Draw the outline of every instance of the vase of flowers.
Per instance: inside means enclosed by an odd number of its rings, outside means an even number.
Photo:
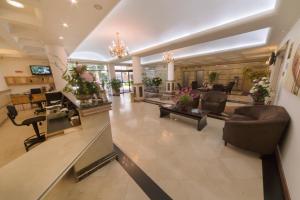
[[[270,83],[268,78],[266,77],[262,77],[261,79],[257,79],[253,80],[254,85],[253,86],[250,90],[250,94],[253,99],[254,105],[264,105],[265,103],[265,98],[270,96]]]
[[[97,95],[99,89],[99,85],[98,84],[95,80],[95,78],[92,73],[91,73],[87,71],[87,67],[84,65],[78,65],[71,71],[66,71],[63,76],[63,79],[67,81],[67,83],[63,90],[65,92],[69,92],[76,96],[76,97],[81,103],[85,103],[93,97],[93,95]]]
[[[197,108],[199,105],[199,95],[195,94],[192,90],[191,88],[182,88],[181,90],[177,91],[176,91],[174,99],[177,108],[182,111],[187,111],[191,108]]]

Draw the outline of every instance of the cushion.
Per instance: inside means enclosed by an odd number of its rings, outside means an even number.
[[[230,119],[230,120],[243,121],[251,120],[255,120],[255,119],[249,116],[237,114],[233,114]]]
[[[37,116],[39,117],[35,117],[27,119],[22,122],[22,125],[29,125],[35,122],[39,122],[47,120],[46,119],[46,117],[44,116]]]

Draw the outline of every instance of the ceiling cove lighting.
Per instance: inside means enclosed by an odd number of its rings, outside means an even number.
[[[233,51],[233,50],[249,48],[264,45],[267,43],[268,36],[271,28],[265,28],[259,30],[232,36],[216,40],[187,47],[179,49],[173,50],[173,58],[180,59],[192,57],[205,55],[223,52],[228,51]],[[156,54],[149,56],[141,58],[143,65],[152,63],[161,62],[161,58],[162,54]]]
[[[7,3],[12,6],[19,8],[24,8],[24,4],[23,4],[20,2],[13,0],[6,0]]]
[[[109,51],[111,55],[111,56],[116,57],[120,58],[119,59],[128,55],[129,54],[128,51],[128,47],[126,47],[124,42],[121,39],[120,41],[120,36],[119,32],[116,32],[116,36],[115,40],[112,41],[112,45],[110,46],[109,47]]]

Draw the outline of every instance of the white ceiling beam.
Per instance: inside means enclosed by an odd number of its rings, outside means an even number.
[[[30,15],[22,13],[20,13],[5,9],[1,9],[0,7],[0,20],[4,20],[10,23],[15,24],[20,24],[25,26],[34,27],[41,27],[41,21],[37,19],[38,18],[34,15]]]

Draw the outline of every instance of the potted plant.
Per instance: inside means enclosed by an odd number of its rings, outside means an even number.
[[[209,83],[212,84],[217,80],[218,73],[216,72],[210,72],[209,75]]]
[[[115,78],[113,80],[112,78],[110,82],[109,83],[110,87],[111,87],[113,92],[113,96],[119,96],[120,94],[120,89],[122,85],[122,82],[119,80]]]
[[[268,79],[269,78],[264,77],[263,78],[254,80],[253,82],[254,84],[250,91],[250,94],[252,97],[255,105],[263,105],[265,102],[265,98],[270,96],[270,83]]]
[[[70,92],[75,95],[77,99],[83,101],[83,102],[88,100],[92,98],[93,95],[98,93],[99,91],[99,86],[97,82],[96,83],[95,78],[92,73],[88,72],[86,66],[84,65],[77,65],[72,71],[68,71],[66,70],[63,75],[63,79],[66,80],[67,83],[63,90],[65,92]]]
[[[192,90],[191,88],[183,88],[182,90],[176,91],[174,99],[177,108],[183,111],[188,111],[189,108],[197,108],[199,105],[199,95],[195,94]]]
[[[162,81],[163,80],[159,77],[155,77],[152,79],[152,83],[154,87],[155,92],[158,93],[159,93],[159,86],[161,85]]]

